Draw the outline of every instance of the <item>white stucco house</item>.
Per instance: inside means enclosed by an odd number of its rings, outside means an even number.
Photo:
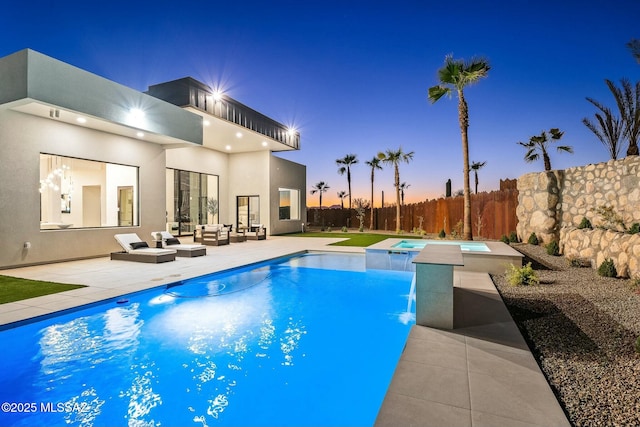
[[[0,237],[0,268],[103,256],[120,249],[113,235],[134,232],[146,240],[152,231],[167,230],[187,241],[198,224],[264,225],[270,235],[299,231],[306,215],[306,166],[274,156],[275,151],[299,150],[300,135],[281,124],[189,77],[152,86],[143,93],[28,49],[0,58]]]

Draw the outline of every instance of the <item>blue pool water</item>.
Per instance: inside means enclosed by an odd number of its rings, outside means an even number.
[[[363,255],[311,254],[194,279],[10,329],[0,331],[0,344],[3,354],[0,370],[0,402],[10,402],[0,413],[0,425],[59,426],[219,426],[316,426],[373,425],[415,315],[411,286],[413,273],[392,271],[365,271]]]
[[[479,252],[490,252],[490,250],[486,244],[482,242],[465,242],[443,241],[432,241],[410,240],[402,240],[391,247],[402,249],[421,249],[427,245],[459,245],[462,251]]]

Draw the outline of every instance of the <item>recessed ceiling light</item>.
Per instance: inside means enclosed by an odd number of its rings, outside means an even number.
[[[265,141],[263,141],[262,144],[263,147],[265,147],[269,144]]]
[[[137,132],[136,136],[140,138],[144,137],[144,133],[142,132]]]
[[[241,132],[237,132],[236,135],[237,138],[242,138],[242,136],[243,136]]]
[[[208,126],[210,125],[210,121],[208,120],[204,120],[203,123],[204,126]]]
[[[82,117],[77,117],[77,119],[76,119],[78,123],[86,123],[87,119],[86,121],[86,118]]]
[[[226,145],[225,149],[226,147],[226,150],[231,150],[231,146],[230,145]]]

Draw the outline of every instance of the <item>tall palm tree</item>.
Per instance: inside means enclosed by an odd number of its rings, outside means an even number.
[[[322,209],[322,194],[328,190],[330,188],[327,183],[321,181],[317,183],[316,183],[312,189],[310,193],[313,195],[317,193],[319,193],[319,204],[321,211]]]
[[[487,162],[485,161],[483,162],[472,162],[470,169],[474,171],[475,183],[475,194],[478,194],[478,186],[479,182],[478,175],[478,171],[485,166]]]
[[[388,149],[385,153],[379,153],[378,156],[383,162],[394,166],[394,184],[396,191],[396,232],[400,233],[401,229],[400,218],[401,201],[400,192],[400,184],[399,163],[402,162],[408,163],[413,159],[414,152],[404,153],[401,147],[396,151]]]
[[[457,93],[458,101],[458,115],[462,141],[464,196],[464,206],[463,239],[472,241],[471,218],[471,202],[469,176],[468,129],[469,125],[468,106],[464,96],[464,88],[479,81],[486,76],[491,68],[487,59],[479,58],[474,58],[469,61],[453,59],[452,55],[447,55],[445,59],[445,65],[438,70],[439,84],[428,89],[428,98],[433,104],[446,95],[450,97],[454,89]]]
[[[408,187],[412,186],[411,185],[405,182],[403,182],[400,184],[401,200],[402,205],[404,205],[404,197],[405,191]]]
[[[640,80],[636,83],[634,88],[628,79],[621,79],[622,89],[616,87],[614,83],[607,79],[605,81],[608,87],[613,94],[618,107],[624,128],[622,136],[628,140],[627,156],[639,155],[638,142],[640,139]]]
[[[344,191],[339,191],[338,193],[337,191],[337,195],[340,199],[341,203],[341,209],[344,209],[344,198],[346,198],[348,194]]]
[[[594,99],[587,97],[587,100],[601,111],[595,114],[595,123],[587,118],[583,118],[582,123],[590,130],[591,130],[607,149],[612,159],[616,160],[619,155],[623,130],[623,123],[619,117],[615,116],[609,108],[604,106]]]
[[[353,165],[358,163],[357,156],[354,154],[347,154],[344,158],[336,160],[337,165],[343,165],[339,167],[338,172],[342,176],[346,171],[348,184],[349,210],[352,206],[351,193],[352,193],[351,188],[351,178],[350,167]]]
[[[370,218],[370,229],[373,229],[374,219],[374,185],[375,169],[382,170],[382,165],[380,167],[381,159],[377,157],[374,157],[370,160],[365,162],[371,169],[371,202],[370,209],[371,207]]]
[[[524,157],[525,161],[529,163],[539,160],[541,153],[544,163],[545,171],[551,171],[551,165],[550,158],[548,153],[547,146],[550,143],[559,141],[565,133],[556,128],[549,129],[550,136],[550,140],[545,130],[540,135],[532,136],[528,143],[518,142],[518,144],[524,147],[528,150]],[[573,153],[573,148],[570,146],[557,146],[557,152],[563,152]]]

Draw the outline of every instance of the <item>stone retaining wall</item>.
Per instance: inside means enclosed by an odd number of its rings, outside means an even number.
[[[578,229],[574,227],[566,227],[561,229],[560,236],[560,250],[567,259],[589,260],[592,267],[597,269],[608,257],[613,260],[619,277],[640,277],[640,234],[629,234],[601,229]]]
[[[630,227],[634,223],[640,223],[640,156],[631,156],[623,159],[561,170],[526,174],[518,179],[518,206],[516,212],[518,218],[517,233],[520,239],[526,242],[533,231],[544,244],[554,240],[558,241],[561,249],[570,252],[572,257],[579,253],[592,254],[581,258],[590,258],[596,268],[604,258],[611,258],[633,277],[639,273],[637,267],[640,248],[636,249],[640,241],[631,235],[602,230],[591,230],[591,233],[574,229],[579,225],[583,218],[587,218],[595,228],[601,227],[612,228],[596,210],[599,207],[611,207],[613,213],[618,216],[626,227]]]

